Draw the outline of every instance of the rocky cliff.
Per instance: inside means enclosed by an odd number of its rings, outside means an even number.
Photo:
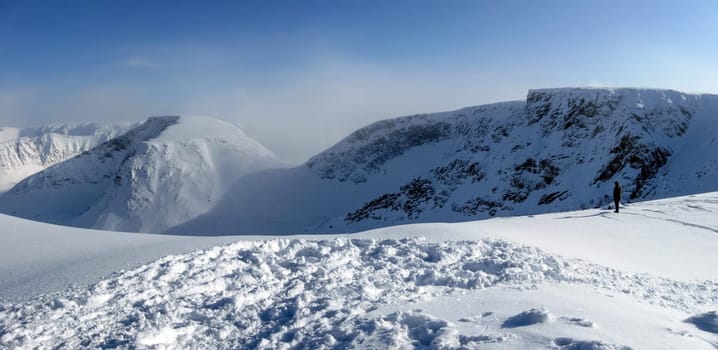
[[[464,108],[456,111],[409,116],[377,122],[362,128],[297,168],[278,168],[267,151],[243,134],[208,137],[232,129],[222,125],[208,129],[197,123],[173,123],[155,135],[114,139],[93,149],[88,155],[59,164],[24,181],[7,194],[1,211],[52,222],[113,229],[199,234],[329,232],[349,232],[410,222],[461,221],[608,206],[614,180],[622,185],[624,203],[718,190],[718,96],[687,94],[671,90],[566,88],[530,90],[525,100]],[[73,205],[57,206],[55,187],[72,188]],[[214,171],[218,163],[228,170]]]

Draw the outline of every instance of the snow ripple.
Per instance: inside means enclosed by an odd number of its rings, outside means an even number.
[[[380,304],[414,302],[467,289],[481,289],[501,284],[519,288],[534,288],[536,284],[548,282],[587,284],[610,291],[628,294],[654,304],[695,312],[706,306],[718,304],[718,283],[713,281],[679,282],[648,275],[627,273],[573,259],[552,256],[536,248],[495,240],[430,242],[421,238],[398,239],[362,239],[245,241],[192,253],[165,257],[155,262],[117,274],[86,289],[77,288],[20,302],[0,304],[0,347],[79,348],[173,347],[188,348],[325,348],[407,346],[414,345],[433,348],[455,348],[511,339],[511,335],[497,334],[477,337],[461,335],[454,325],[419,312],[365,316]],[[579,346],[562,340],[560,346]]]

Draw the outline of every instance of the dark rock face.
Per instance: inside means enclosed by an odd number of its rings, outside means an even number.
[[[466,216],[473,216],[483,212],[487,212],[491,217],[495,216],[498,211],[502,209],[506,210],[510,210],[510,207],[505,207],[502,203],[495,201],[485,199],[480,197],[476,197],[461,204],[453,204],[451,209],[455,212],[460,213]]]
[[[428,220],[457,221],[507,215],[524,215],[563,210],[604,207],[610,200],[614,180],[622,184],[625,202],[657,198],[672,190],[666,181],[671,166],[687,153],[681,144],[687,135],[694,135],[693,120],[705,118],[700,96],[665,90],[611,89],[547,89],[530,91],[526,100],[466,108],[451,112],[416,115],[378,122],[356,131],[333,147],[312,158],[302,172],[331,183],[333,193],[324,197],[341,203],[318,224],[308,223],[304,227],[321,229],[326,222],[351,232],[351,226],[364,228],[386,224]],[[712,176],[718,167],[708,163],[691,170],[684,176]],[[354,203],[351,198],[361,192],[362,199]]]
[[[566,199],[570,195],[568,191],[562,191],[560,192],[553,192],[542,196],[538,203],[540,205],[545,205],[549,204],[553,202],[557,199],[562,200]]]
[[[433,180],[419,177],[412,180],[408,183],[400,186],[399,192],[384,194],[365,204],[359,209],[346,215],[345,222],[357,222],[365,219],[381,217],[378,212],[383,210],[400,211],[408,219],[418,219],[423,211],[438,208],[443,208],[456,189],[463,184],[472,184],[480,182],[486,178],[486,174],[478,162],[472,162],[462,159],[454,159],[446,165],[433,168],[429,170],[427,176]],[[460,206],[451,209],[455,212],[470,215],[476,214],[480,204],[470,203],[466,209]],[[499,208],[502,206],[491,203],[491,208]],[[444,187],[441,191],[437,190],[434,184]]]
[[[643,157],[637,156],[631,159],[631,167],[640,169],[640,172],[635,181],[635,187],[629,198],[633,200],[640,198],[644,191],[646,186],[657,174],[660,168],[667,164],[668,158],[672,153],[666,149],[658,146]]]
[[[409,183],[400,187],[400,191],[396,193],[385,194],[363,205],[360,209],[348,214],[345,218],[346,223],[352,223],[361,221],[370,218],[377,220],[382,219],[381,212],[384,211],[402,212],[407,219],[414,219],[418,218],[428,203],[443,203],[440,197],[435,196],[436,192],[430,181],[426,179],[416,178]]]
[[[584,89],[531,90],[524,104],[479,106],[450,113],[413,116],[375,123],[352,134],[340,145],[312,159],[307,165],[323,178],[360,183],[370,182],[374,174],[388,174],[404,170],[392,168],[390,163],[417,147],[430,145],[434,148],[422,148],[429,159],[436,159],[434,165],[414,152],[425,168],[412,168],[412,180],[399,184],[348,214],[345,219],[348,224],[365,220],[381,220],[390,216],[411,220],[418,219],[427,212],[446,212],[461,216],[493,216],[520,208],[525,212],[541,212],[543,207],[557,208],[571,204],[577,207],[594,207],[605,202],[613,181],[620,181],[629,200],[639,200],[653,195],[655,188],[653,181],[674,153],[669,145],[660,144],[657,140],[667,140],[679,138],[686,133],[696,108],[684,95],[671,91]]]
[[[401,193],[391,193],[389,194],[385,194],[369,202],[364,204],[361,208],[354,212],[347,215],[345,221],[352,223],[358,222],[370,218],[377,220],[381,219],[381,215],[372,215],[376,212],[383,209],[387,210],[396,211],[402,207],[398,203],[399,198],[401,197]]]
[[[617,172],[628,167],[640,170],[634,180],[634,188],[631,192],[630,199],[634,200],[640,197],[647,183],[655,177],[661,167],[666,164],[671,153],[669,150],[659,146],[651,146],[641,142],[640,136],[625,135],[621,139],[618,145],[611,149],[610,153],[615,155],[597,176],[593,183],[606,182],[615,176]]]
[[[628,159],[634,156],[638,153],[637,146],[639,138],[636,136],[624,135],[621,139],[618,145],[611,149],[610,153],[615,155],[611,161],[606,165],[598,176],[594,179],[594,183],[605,182],[611,179],[615,174],[626,166]]]
[[[431,181],[425,179],[417,178],[412,181],[408,184],[401,187],[401,192],[406,198],[403,205],[403,210],[407,213],[408,218],[413,219],[417,218],[423,210],[422,205],[429,202],[433,199],[435,192],[434,188],[432,185]]]
[[[532,157],[528,159],[516,166],[510,183],[511,189],[503,195],[503,200],[518,203],[525,201],[528,197],[530,193],[538,189],[542,189],[548,185],[551,185],[559,174],[560,169],[552,164],[550,160],[546,159],[536,162]]]
[[[449,187],[453,187],[454,188],[468,179],[472,183],[480,182],[486,177],[486,173],[481,168],[480,164],[477,162],[472,162],[462,159],[455,159],[445,166],[436,167],[430,171],[433,174],[437,181]]]
[[[556,130],[567,130],[572,128],[585,129],[588,125],[593,124],[593,119],[601,115],[604,115],[615,109],[617,104],[620,102],[621,96],[609,95],[603,95],[597,90],[595,94],[585,95],[579,97],[564,99],[556,99],[551,93],[543,91],[534,91],[530,92],[527,98],[527,105],[526,109],[529,125],[541,122],[542,130],[546,135]]]

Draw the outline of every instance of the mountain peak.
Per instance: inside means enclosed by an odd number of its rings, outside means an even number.
[[[11,206],[6,200],[0,206],[0,210],[23,217],[67,225],[129,231],[161,232],[207,211],[238,178],[257,170],[277,166],[278,161],[272,152],[250,138],[240,129],[229,123],[215,119],[172,116],[150,117],[127,132],[73,158],[55,165],[24,180],[4,196],[14,200]]]
[[[205,234],[256,233],[347,232],[410,222],[477,220],[497,216],[523,215],[603,206],[609,203],[614,180],[623,185],[623,203],[718,190],[715,181],[704,181],[718,176],[718,158],[714,151],[718,137],[715,121],[718,110],[718,96],[686,94],[670,90],[638,89],[566,88],[530,90],[526,100],[470,107],[448,112],[421,114],[380,121],[360,129],[299,167],[277,169],[276,157],[232,124],[207,118],[168,117],[152,118],[122,136],[29,178],[4,197],[0,209],[7,213],[63,224],[119,230]]]
[[[6,127],[0,128],[0,193],[8,190],[23,179],[48,167],[68,159],[93,148],[113,138],[120,136],[136,126],[136,123],[111,124],[91,123],[63,123],[31,128],[12,128]]]
[[[716,139],[715,128],[710,131],[700,127],[717,114],[716,96],[687,94],[676,91],[652,89],[561,88],[530,90],[526,102],[512,102],[471,107],[449,112],[424,114],[379,121],[357,131],[336,145],[309,160],[305,168],[328,183],[335,183],[349,193],[361,193],[351,203],[338,193],[329,197],[340,207],[347,202],[344,216],[339,210],[323,215],[330,218],[317,226],[307,224],[308,230],[357,230],[404,222],[467,220],[495,216],[516,215],[601,206],[608,203],[613,181],[619,181],[624,187],[624,201],[643,200],[685,194],[718,189],[713,185],[695,180],[697,175],[718,174],[718,158],[706,153],[697,158],[691,148],[705,149]],[[311,196],[317,198],[321,189],[315,188]],[[672,163],[681,163],[681,167],[673,168]],[[334,185],[325,185],[340,193]]]
[[[612,95],[655,94],[671,94],[692,95],[671,89],[649,88],[627,87],[601,87],[587,86],[585,87],[568,87],[546,88],[529,89],[527,95],[531,95],[537,93],[541,94],[564,95],[572,94],[576,95],[583,94],[608,94]]]

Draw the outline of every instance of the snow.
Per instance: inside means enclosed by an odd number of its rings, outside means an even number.
[[[586,349],[715,349],[718,345],[718,193],[716,152],[718,96],[690,95],[664,89],[531,89],[526,102],[508,102],[381,121],[361,129],[298,168],[283,168],[274,155],[232,124],[208,118],[158,117],[124,127],[66,124],[33,129],[0,128],[0,187],[38,170],[1,197],[0,210],[23,217],[93,229],[54,225],[0,215],[0,348],[269,348],[423,348],[427,349],[520,348]],[[603,208],[613,180],[621,180],[627,195],[619,214]],[[623,140],[633,140],[624,153],[612,149]],[[184,235],[130,233],[117,231],[168,232]],[[634,200],[690,195],[644,202]]]
[[[718,276],[714,270],[718,240],[718,192],[629,205],[618,214],[599,209],[452,224],[418,224],[385,228],[350,235],[240,236],[195,237],[94,231],[48,225],[0,216],[0,234],[3,242],[25,241],[2,247],[2,260],[0,275],[4,302],[0,303],[0,347],[134,348],[478,348],[548,348],[571,349],[674,348],[713,349],[718,342],[715,329],[718,300]],[[55,276],[73,285],[44,285],[41,295],[20,294],[8,276],[13,269],[30,264],[23,282],[45,279],[51,266],[59,266]],[[105,262],[99,266],[81,268],[101,261],[102,254]],[[131,252],[135,254],[120,262],[116,259]],[[207,249],[186,252],[191,245]]]
[[[478,338],[474,347],[485,348],[503,348],[618,349],[625,347],[637,349],[711,349],[711,337],[682,321],[683,312],[636,301],[635,296],[610,292],[585,285],[548,283],[524,290],[508,287],[489,288],[464,294],[445,296],[407,306],[446,322],[451,330],[465,336]],[[532,310],[540,310],[542,315],[548,314],[548,321],[531,325],[509,328],[504,327],[505,320]],[[395,312],[390,308],[385,312]]]
[[[539,248],[554,254],[577,257],[603,265],[637,273],[657,274],[680,280],[701,279],[718,279],[718,271],[714,268],[716,261],[715,253],[718,249],[718,218],[707,213],[718,213],[718,197],[715,192],[672,199],[635,203],[621,209],[621,214],[616,214],[611,210],[597,209],[507,218],[498,218],[462,223],[428,223],[382,228],[361,233],[369,237],[387,237],[426,236],[459,239],[496,238],[518,242]]]
[[[23,297],[29,297],[66,288],[73,284],[84,284],[96,282],[99,278],[120,270],[163,257],[168,254],[187,252],[233,241],[238,237],[226,237],[206,238],[183,236],[150,235],[81,229],[46,224],[17,218],[0,214],[0,239],[3,243],[0,249],[0,299],[5,298],[15,299]]]
[[[23,179],[48,167],[68,159],[80,153],[88,150],[112,138],[117,137],[133,127],[133,124],[119,124],[109,125],[93,123],[69,123],[52,125],[36,128],[18,128],[0,127],[0,194],[7,191]]]
[[[533,308],[532,309],[525,311],[510,317],[505,320],[501,325],[502,328],[512,328],[528,326],[535,325],[541,323],[549,322],[551,317],[547,309],[543,308],[539,309]]]
[[[0,127],[0,142],[5,142],[13,140],[18,138],[20,134],[20,129],[18,128],[4,127]]]
[[[527,101],[510,102],[465,108],[449,112],[416,115],[380,121],[359,129],[332,147],[313,157],[303,166],[257,173],[238,182],[207,214],[166,230],[171,233],[202,234],[263,234],[319,232],[328,233],[357,232],[375,228],[408,223],[456,222],[497,217],[537,214],[605,206],[609,203],[614,181],[619,181],[623,187],[625,203],[717,191],[718,159],[714,151],[718,137],[718,95],[689,95],[669,90],[627,89],[545,89],[529,91]]]
[[[329,233],[357,232],[380,227],[410,223],[452,222],[602,207],[609,203],[614,180],[622,183],[625,203],[705,192],[718,191],[718,153],[714,152],[718,135],[718,95],[689,95],[670,90],[565,88],[530,90],[526,100],[463,108],[455,111],[416,115],[385,120],[361,128],[301,166],[287,169],[272,153],[232,124],[208,118],[170,117],[152,118],[132,128],[132,137],[118,138],[123,141],[98,147],[27,178],[2,197],[0,212],[50,223],[109,230],[197,235]],[[81,133],[82,128],[71,129],[48,128],[73,135]]]
[[[51,223],[90,228],[136,232],[163,232],[209,211],[233,183],[247,174],[281,165],[274,154],[250,138],[233,124],[209,118],[166,116],[149,118],[126,133],[77,156],[25,179],[3,196],[0,210],[8,214]]]
[[[714,311],[710,311],[699,315],[693,316],[685,321],[696,325],[700,329],[709,332],[718,334],[718,312]]]

